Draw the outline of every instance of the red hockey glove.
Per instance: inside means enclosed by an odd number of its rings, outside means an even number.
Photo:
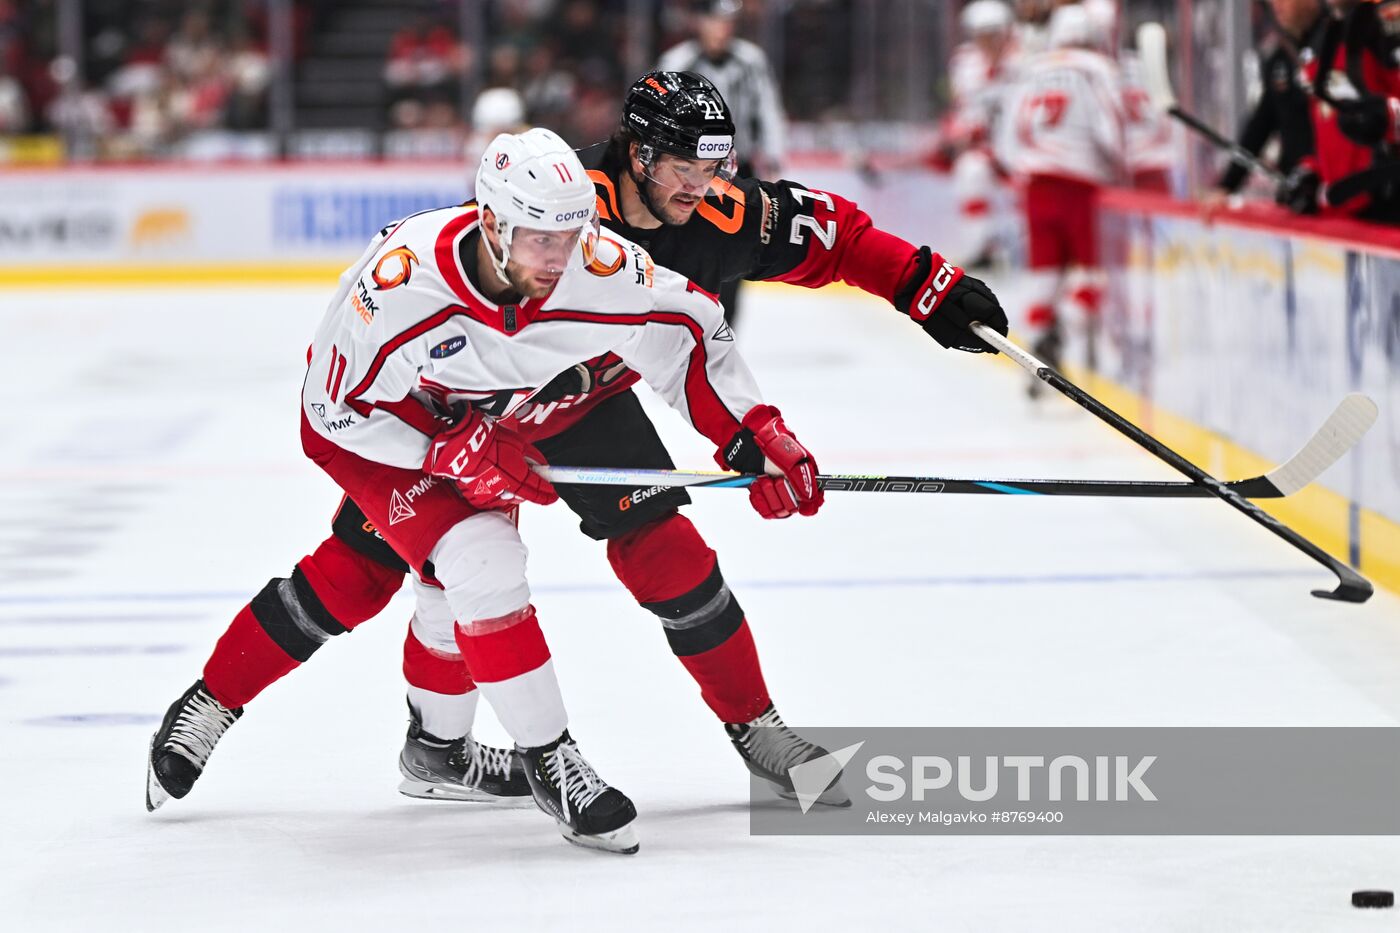
[[[1008,319],[997,298],[982,281],[969,276],[926,246],[920,249],[913,272],[893,297],[896,308],[921,325],[928,335],[944,347],[971,352],[998,353],[996,349],[970,331],[968,325],[977,320],[1004,335],[1008,332]]]
[[[550,484],[531,470],[530,463],[546,463],[545,459],[535,447],[478,411],[473,410],[457,425],[433,438],[423,466],[425,473],[454,480],[461,495],[472,505],[483,510],[514,507],[522,500],[546,505],[558,500],[558,495]]]
[[[785,425],[778,410],[769,405],[757,405],[743,418],[741,430],[714,458],[720,465],[742,472],[767,474],[749,487],[751,505],[765,519],[788,517],[795,513],[813,516],[824,502],[824,493],[817,483],[818,467],[813,457]]]

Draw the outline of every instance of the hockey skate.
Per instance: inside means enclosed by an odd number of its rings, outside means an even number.
[[[242,714],[242,708],[230,709],[219,703],[206,689],[202,679],[195,682],[168,710],[150,745],[146,799],[147,811],[154,811],[171,798],[182,798],[187,795],[201,774],[216,744],[227,730]]]
[[[1059,371],[1062,364],[1063,340],[1060,326],[1057,321],[1030,345],[1030,352],[1051,368]],[[1036,376],[1031,376],[1027,391],[1028,397],[1033,400],[1038,399],[1045,391],[1045,383]]]
[[[749,723],[725,724],[726,732],[751,773],[771,784],[783,798],[796,800],[797,796],[789,773],[791,768],[829,754],[827,750],[802,738],[785,725],[771,703],[766,710]],[[814,802],[841,809],[852,805],[838,778]]]
[[[635,854],[639,848],[639,840],[632,825],[637,815],[631,800],[618,790],[607,785],[582,756],[566,730],[559,739],[546,746],[518,749],[538,808],[555,818],[565,839],[579,846],[623,854]]]
[[[398,790],[405,796],[423,799],[528,803],[531,797],[531,789],[519,757],[511,750],[477,743],[471,735],[451,740],[441,739],[423,730],[420,718],[410,705],[411,719],[405,744],[399,759],[399,769],[403,778]]]

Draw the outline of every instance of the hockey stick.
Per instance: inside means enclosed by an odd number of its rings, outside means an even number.
[[[1185,475],[1209,494],[1221,499],[1330,570],[1339,578],[1339,584],[1335,590],[1313,590],[1312,594],[1318,597],[1358,603],[1364,602],[1372,595],[1373,587],[1364,577],[1245,498],[1240,492],[1208,474],[1109,408],[1052,368],[986,325],[974,322],[971,330],[1032,374],[1075,402],[1161,460]],[[1353,395],[1344,400],[1338,411],[1352,403],[1352,399],[1362,400],[1351,406],[1358,423],[1369,411],[1369,419],[1361,429],[1362,434],[1376,416],[1375,406],[1369,399]]]
[[[1277,184],[1285,180],[1284,174],[1235,142],[1225,137],[1197,118],[1180,107],[1171,85],[1167,57],[1167,35],[1163,26],[1156,22],[1144,22],[1137,30],[1137,47],[1141,63],[1143,83],[1154,105],[1202,136],[1217,147],[1228,153],[1234,162],[1265,175]]]
[[[827,491],[945,494],[980,494],[1166,498],[1209,498],[1215,494],[1197,483],[1178,481],[1125,481],[1041,479],[975,479],[922,476],[850,475],[818,475],[818,484]],[[1358,442],[1377,417],[1374,404],[1363,395],[1348,395],[1296,455],[1265,474],[1222,484],[1247,499],[1288,497],[1308,485]],[[730,472],[541,466],[535,471],[553,483],[632,486],[639,487],[746,488],[760,476]]]

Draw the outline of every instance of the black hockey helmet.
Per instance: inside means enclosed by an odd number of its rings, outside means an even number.
[[[689,159],[732,161],[735,125],[728,106],[719,92],[711,82],[697,73],[656,71],[642,76],[629,89],[624,100],[622,124],[627,133],[642,145],[638,155],[644,164],[652,164],[659,153],[665,152]]]

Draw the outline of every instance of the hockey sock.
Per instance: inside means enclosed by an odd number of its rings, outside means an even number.
[[[761,713],[771,703],[754,642],[741,608],[722,577],[713,549],[709,548],[689,520],[675,512],[668,516],[608,542],[608,556],[616,574],[642,606],[660,617],[670,648],[701,689],[702,698],[721,721],[728,723],[746,723]]]
[[[519,747],[539,747],[558,739],[567,726],[567,717],[547,646],[532,606],[528,606],[498,618],[476,620],[455,626],[455,638],[467,667],[482,694],[490,703],[502,725]]]
[[[237,708],[246,705],[265,688],[304,662],[332,636],[347,632],[381,611],[402,583],[403,574],[359,554],[333,536],[297,564],[290,578],[274,578],[237,614],[219,640],[205,666],[203,675],[207,689],[224,707]]]
[[[423,730],[440,739],[455,739],[466,735],[472,728],[479,695],[460,654],[446,652],[423,645],[410,627],[405,641],[403,671],[407,684],[408,700],[419,717]]]

